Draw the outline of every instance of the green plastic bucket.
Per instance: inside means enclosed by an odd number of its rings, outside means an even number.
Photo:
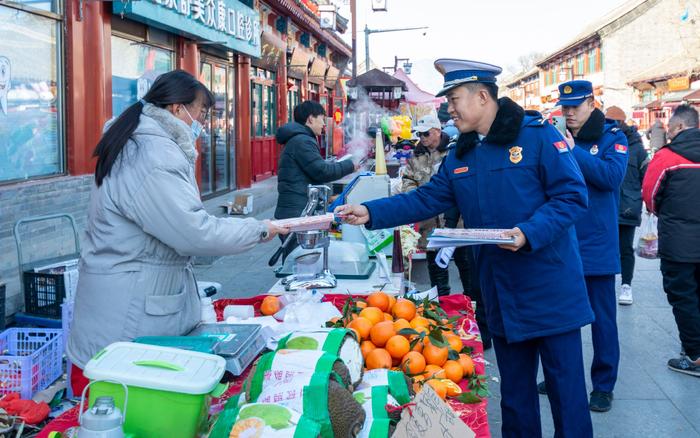
[[[195,438],[199,432],[206,432],[206,421],[211,397],[207,394],[194,395],[130,386],[128,388],[128,408],[124,426],[124,432],[140,438],[159,438],[163,437],[180,438]],[[90,408],[100,396],[113,396],[116,406],[122,406],[124,402],[124,390],[121,385],[102,381],[98,381],[91,385],[89,393]]]
[[[92,380],[89,393],[89,407],[101,396],[112,396],[117,407],[124,404],[124,384],[128,389],[128,396],[124,432],[139,438],[196,438],[200,432],[206,432],[207,415],[211,397],[221,395],[227,386],[218,384],[225,370],[226,361],[215,355],[167,347],[133,343],[118,342],[110,345],[95,355],[86,365],[84,375]]]

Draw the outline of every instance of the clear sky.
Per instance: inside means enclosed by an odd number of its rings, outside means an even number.
[[[370,54],[373,61],[381,67],[394,65],[394,56],[409,58],[413,64],[413,70],[410,76],[420,87],[430,92],[436,92],[441,86],[441,76],[434,70],[433,61],[441,57],[463,58],[493,63],[504,68],[517,65],[518,56],[534,52],[548,53],[562,46],[578,34],[589,24],[625,2],[624,0],[387,0],[387,12],[372,12],[371,0],[357,0],[357,37],[358,63],[364,61],[365,23],[371,29],[384,29],[423,26],[430,27],[426,30],[370,34]],[[349,0],[333,0],[340,8],[341,15],[350,18]],[[350,44],[351,28],[342,37]],[[501,78],[509,75],[505,71]]]

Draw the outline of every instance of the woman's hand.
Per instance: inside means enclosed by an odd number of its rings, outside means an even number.
[[[285,235],[289,233],[289,229],[287,228],[281,227],[274,224],[269,220],[264,220],[263,222],[267,227],[267,236],[260,240],[263,242],[267,242],[271,240],[279,234],[281,235]]]

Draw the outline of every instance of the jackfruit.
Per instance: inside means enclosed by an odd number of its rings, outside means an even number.
[[[328,409],[333,431],[335,438],[355,438],[360,434],[366,418],[366,413],[360,404],[354,399],[353,394],[339,384],[335,380],[330,380],[328,387]]]
[[[349,373],[344,363],[336,357],[322,351],[288,350],[281,350],[263,355],[256,363],[251,371],[249,379],[244,383],[245,398],[248,403],[274,403],[299,412],[302,416],[320,424],[322,438],[343,437],[355,437],[361,430],[365,417],[364,409],[354,400],[351,392],[347,389],[349,385]]]
[[[352,331],[344,328],[320,328],[316,329],[301,330],[293,332],[279,341],[277,349],[321,350],[337,356],[344,362],[350,373],[351,382],[355,386],[361,381],[363,372],[363,358],[359,343]]]

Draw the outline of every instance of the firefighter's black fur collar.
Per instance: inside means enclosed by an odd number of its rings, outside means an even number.
[[[591,114],[579,131],[575,139],[586,142],[595,141],[601,138],[604,132],[605,122],[605,116],[603,112],[596,108]]]
[[[507,97],[503,97],[498,100],[499,109],[486,137],[484,141],[492,144],[505,145],[512,143],[518,137],[525,112],[520,106]],[[457,158],[461,158],[466,152],[475,147],[478,141],[478,134],[474,131],[461,134],[457,141],[456,152]]]

